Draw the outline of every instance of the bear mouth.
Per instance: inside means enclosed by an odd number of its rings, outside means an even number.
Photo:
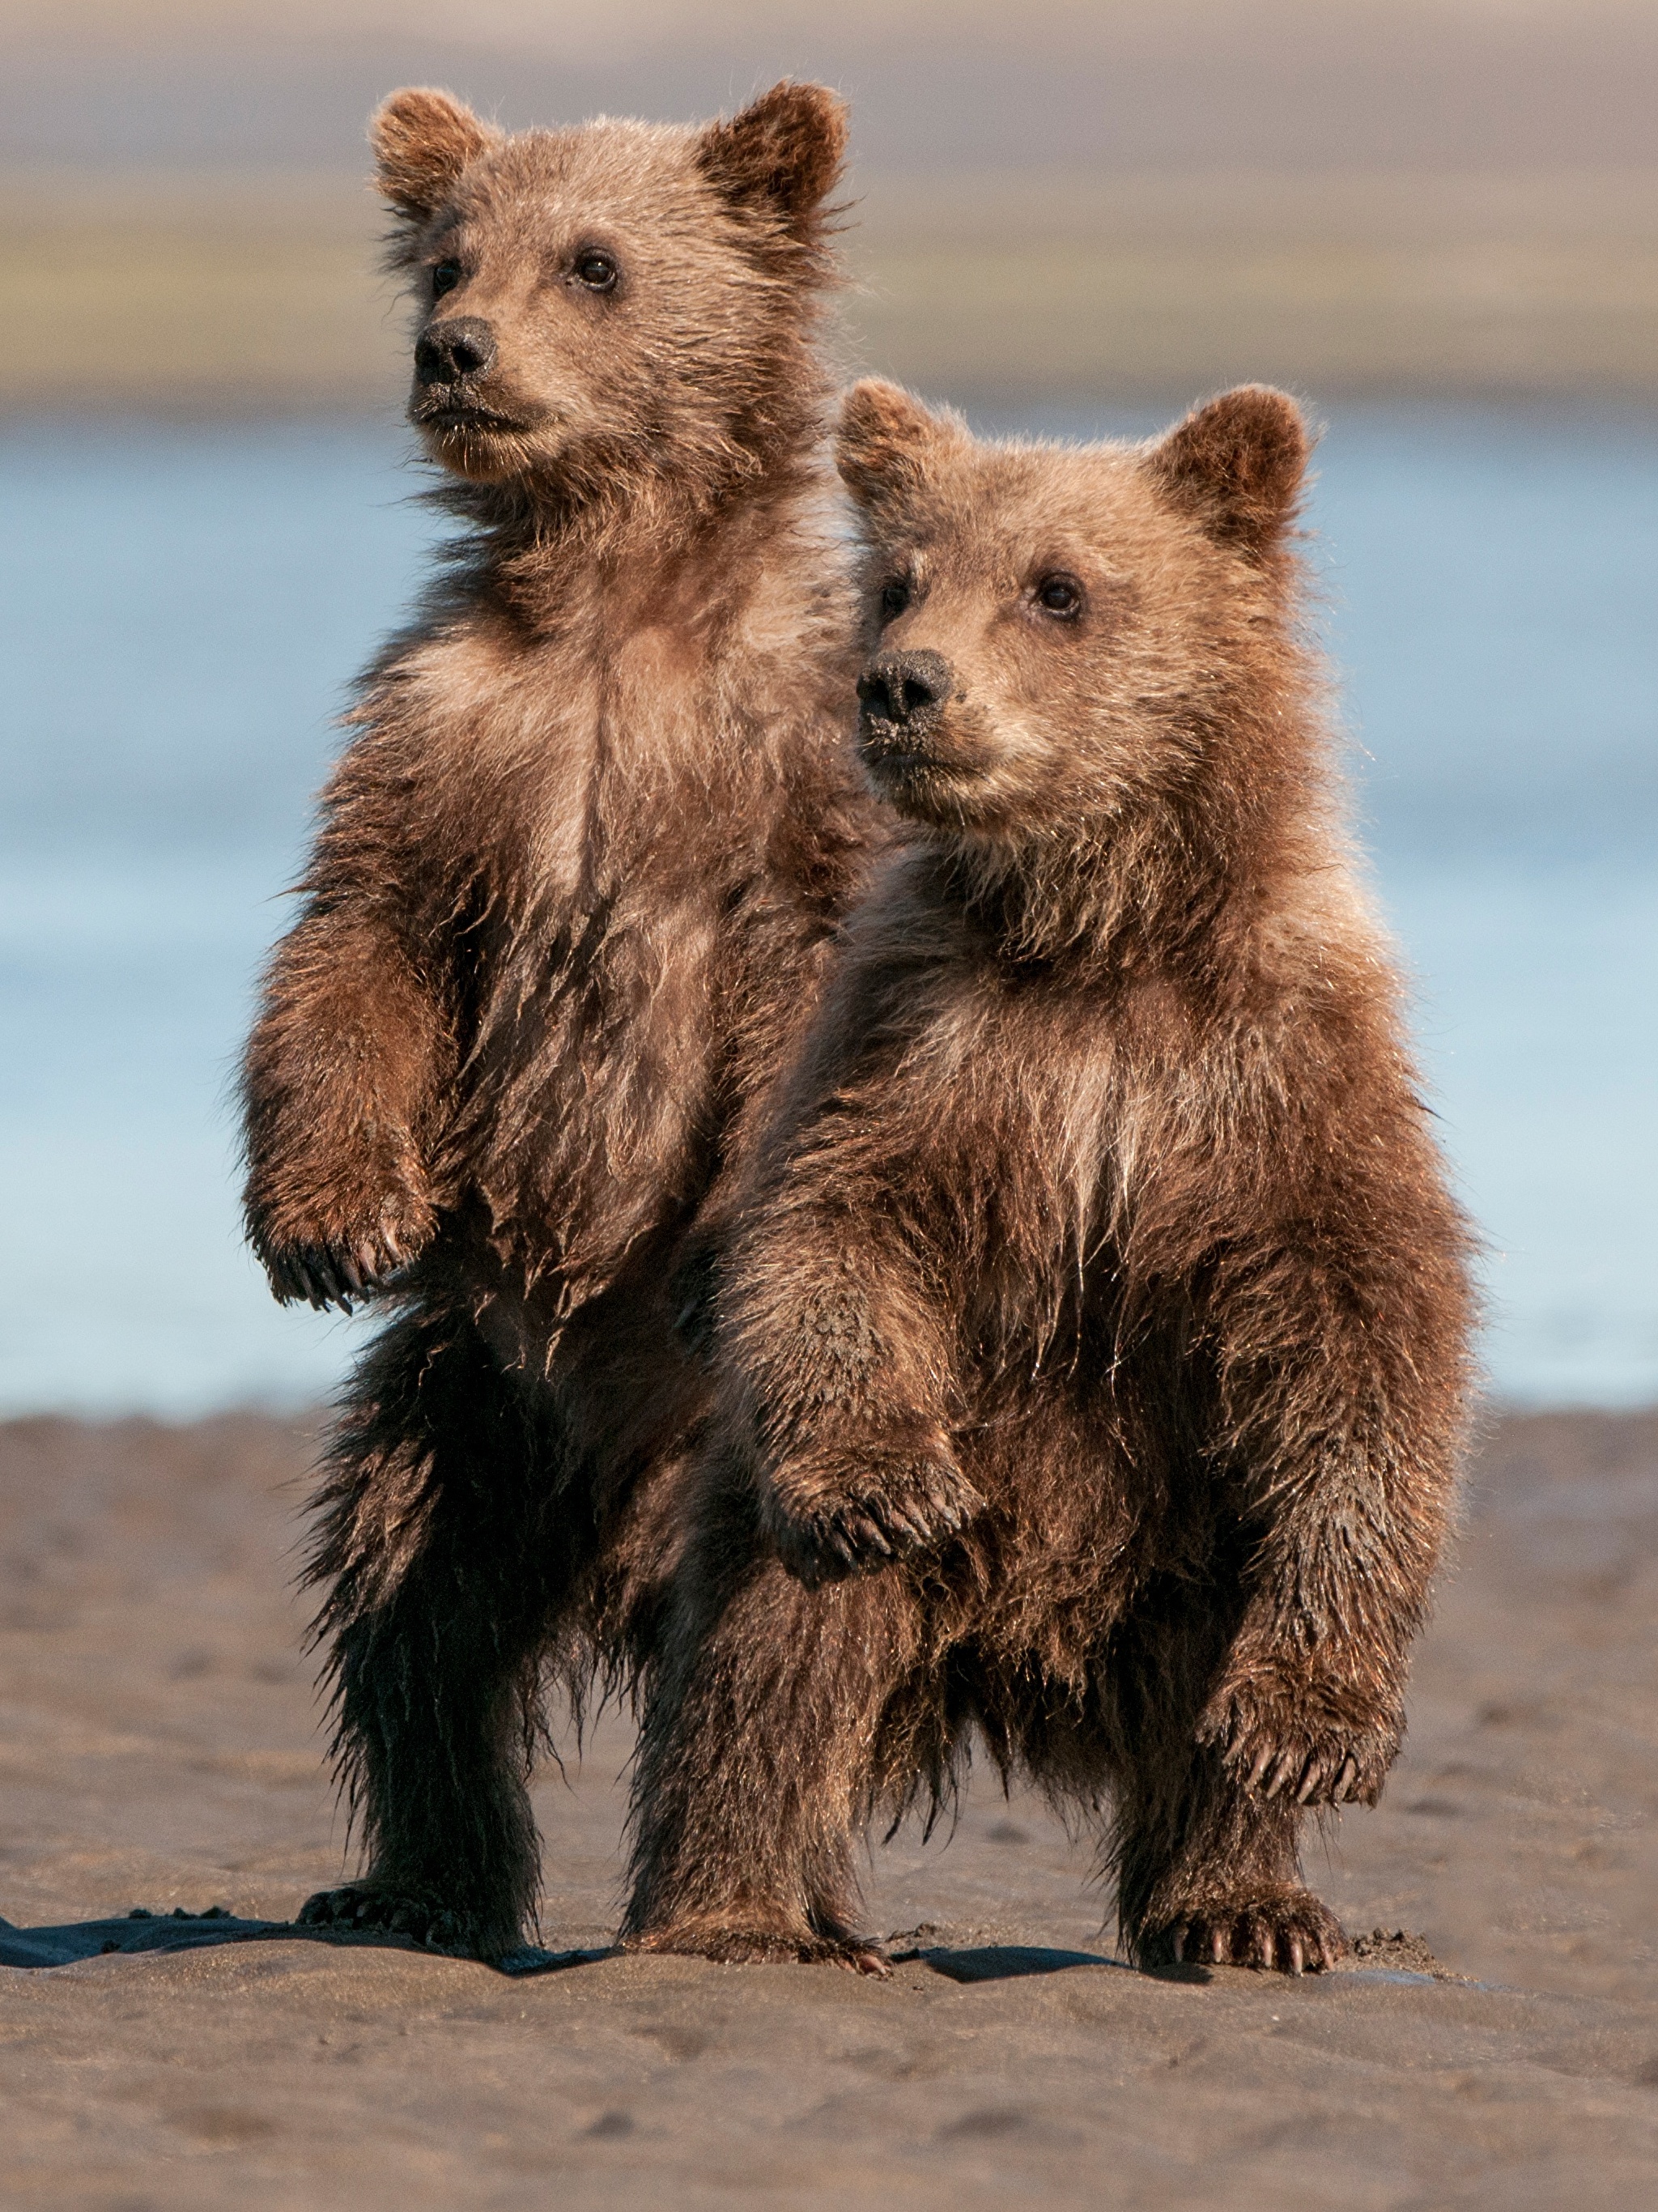
[[[423,401],[410,412],[421,429],[471,434],[516,434],[525,427],[513,419],[474,402],[452,399]]]
[[[910,783],[937,777],[955,778],[973,774],[973,769],[924,745],[914,733],[901,734],[892,724],[865,718],[860,731],[859,750],[866,769],[878,780]]]

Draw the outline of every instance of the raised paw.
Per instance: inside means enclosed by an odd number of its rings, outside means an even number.
[[[266,1249],[261,1253],[274,1294],[282,1304],[307,1303],[320,1311],[332,1305],[347,1314],[386,1287],[414,1255],[414,1251],[386,1228],[350,1241],[292,1244]]]
[[[301,1906],[296,1925],[349,1932],[380,1932],[406,1936],[426,1948],[443,1952],[470,1954],[476,1950],[475,1931],[468,1917],[416,1891],[369,1881],[316,1893]]]
[[[1144,1936],[1136,1948],[1140,1964],[1149,1966],[1179,1965],[1225,1965],[1297,1975],[1330,1970],[1347,1953],[1347,1941],[1335,1917],[1310,1891],[1293,1889],[1253,1899],[1204,1905]]]
[[[831,1468],[803,1457],[784,1463],[774,1475],[770,1520],[774,1540],[785,1567],[809,1588],[879,1569],[923,1551],[938,1549],[979,1510],[983,1503],[943,1443],[927,1449],[865,1452],[849,1471],[843,1455]]]
[[[1395,1721],[1380,1726],[1347,1725],[1289,1696],[1257,1696],[1244,1689],[1215,1703],[1199,1729],[1199,1740],[1220,1749],[1226,1769],[1254,1796],[1308,1807],[1377,1802],[1402,1735],[1402,1723]]]

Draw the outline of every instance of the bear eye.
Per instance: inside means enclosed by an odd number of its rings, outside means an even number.
[[[1084,597],[1082,587],[1075,578],[1061,572],[1044,575],[1037,585],[1035,596],[1038,604],[1049,615],[1059,620],[1073,620],[1082,611]]]
[[[431,271],[431,283],[434,298],[440,297],[457,287],[462,280],[463,271],[459,262],[452,259],[437,264]]]
[[[618,264],[610,254],[597,250],[586,250],[579,254],[573,264],[573,273],[580,283],[593,291],[604,293],[615,289],[620,273]]]
[[[879,597],[879,610],[883,623],[893,622],[904,612],[909,605],[912,598],[912,585],[907,578],[897,577],[888,580],[882,586]]]

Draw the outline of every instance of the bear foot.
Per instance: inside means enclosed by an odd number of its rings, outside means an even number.
[[[295,1924],[311,1928],[355,1932],[380,1932],[408,1936],[424,1948],[446,1954],[489,1957],[512,1947],[516,1936],[503,1945],[483,1944],[475,1917],[457,1911],[430,1895],[392,1883],[367,1880],[314,1893],[301,1908]]]
[[[695,1922],[655,1929],[624,1939],[623,1948],[634,1951],[702,1957],[720,1964],[831,1964],[853,1972],[878,1978],[890,1978],[891,1968],[876,1940],[868,1937],[805,1935],[783,1929]]]
[[[1142,1938],[1137,1948],[1142,1966],[1218,1964],[1298,1975],[1332,1969],[1348,1950],[1346,1937],[1334,1917],[1312,1893],[1297,1888],[1261,1899],[1211,1904],[1193,1909]]]

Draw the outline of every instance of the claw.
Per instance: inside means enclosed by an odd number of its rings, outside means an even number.
[[[1276,1798],[1299,1770],[1293,1754],[1286,1751],[1280,1753],[1272,1767],[1264,1794],[1269,1800]]]
[[[1291,1975],[1301,1976],[1304,1972],[1305,1954],[1303,1939],[1299,1932],[1291,1930],[1288,1935],[1286,1947]]]
[[[879,1557],[889,1558],[892,1556],[891,1547],[877,1521],[869,1512],[861,1510],[848,1517],[847,1537],[854,1559],[859,1551],[872,1551]]]
[[[1274,1963],[1274,1943],[1272,1929],[1264,1922],[1258,1922],[1255,1927],[1252,1947],[1254,1964],[1262,1969],[1270,1970]]]
[[[888,1509],[883,1518],[882,1531],[888,1546],[890,1555],[895,1558],[903,1557],[919,1548],[923,1540],[913,1517],[895,1509]]]
[[[1248,1785],[1252,1790],[1260,1789],[1264,1776],[1273,1758],[1273,1750],[1270,1744],[1258,1753],[1252,1765],[1248,1778]]]
[[[1171,1932],[1170,1941],[1174,1961],[1177,1964],[1183,1963],[1189,1924],[1181,1921]]]
[[[890,1978],[892,1972],[890,1963],[873,1949],[859,1948],[842,1951],[835,1955],[835,1963],[845,1969],[860,1976],[883,1979]]]
[[[1321,1761],[1315,1758],[1309,1762],[1297,1796],[1297,1802],[1304,1805],[1310,1802],[1318,1790],[1322,1778],[1323,1769]]]
[[[1211,1954],[1213,1963],[1223,1964],[1228,1962],[1230,1956],[1230,1942],[1226,1929],[1218,1925],[1212,1932],[1211,1941]]]
[[[1357,1778],[1357,1769],[1356,1759],[1350,1753],[1344,1762],[1333,1789],[1332,1802],[1338,1803],[1349,1801]]]

